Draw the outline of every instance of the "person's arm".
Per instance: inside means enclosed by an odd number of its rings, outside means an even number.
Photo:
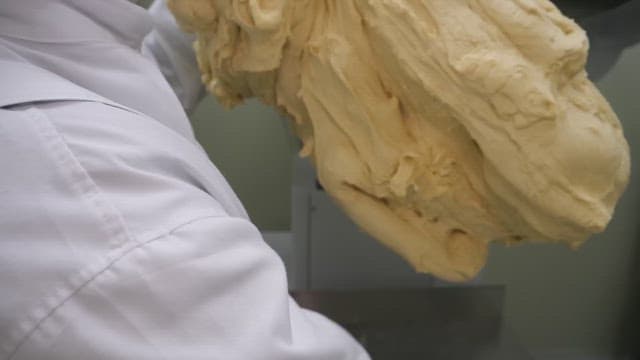
[[[205,94],[197,64],[193,47],[195,36],[181,32],[174,18],[166,6],[166,0],[155,0],[148,10],[154,21],[154,29],[145,39],[142,46],[142,53],[155,62],[176,93],[184,108],[189,111],[193,109]]]
[[[0,110],[0,164],[9,176],[0,177],[0,205],[0,230],[0,285],[7,290],[0,302],[0,357],[15,360],[40,359],[110,359],[337,360],[369,360],[367,353],[346,331],[321,315],[300,308],[288,295],[284,265],[247,218],[234,209],[231,191],[204,153],[177,133],[138,114],[101,103],[84,101],[59,101]]]

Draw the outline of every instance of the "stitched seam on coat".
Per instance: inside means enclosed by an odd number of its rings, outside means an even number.
[[[124,221],[116,208],[109,202],[83,166],[75,156],[61,135],[45,114],[34,108],[29,108],[23,113],[35,127],[40,136],[44,138],[44,145],[50,152],[52,157],[56,163],[56,167],[62,174],[74,191],[84,198],[92,207],[96,211],[103,229],[108,235],[109,245],[113,248],[119,247],[129,241],[135,241],[135,239],[128,231]]]
[[[130,242],[110,253],[101,260],[80,270],[70,277],[72,284],[63,289],[67,291],[56,291],[57,300],[45,305],[50,309],[44,311],[44,313],[20,338],[15,340],[15,344],[12,349],[6,353],[6,360],[10,360],[29,339],[45,322],[49,318],[60,308],[75,295],[122,259],[130,253],[151,243],[169,236],[184,227],[206,219],[225,218],[229,216],[223,215],[209,215],[191,219],[178,225],[171,229],[138,242]]]

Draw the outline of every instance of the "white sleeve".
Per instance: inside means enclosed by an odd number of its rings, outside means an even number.
[[[42,341],[35,340],[22,349],[14,360],[33,359],[174,359],[275,360],[311,359],[318,360],[365,360],[369,357],[346,332],[322,316],[302,309],[288,296],[283,267],[276,256],[262,241],[257,230],[245,220],[225,217],[210,217],[196,220],[130,249],[79,290],[54,313],[43,327],[47,331],[57,323],[55,340],[45,347]]]
[[[325,317],[300,308],[288,295],[284,264],[263,240],[259,232],[242,214],[233,215],[233,201],[225,200],[227,189],[202,151],[176,133],[152,120],[113,106],[84,101],[63,101],[31,105],[0,111],[0,165],[7,176],[0,176],[0,347],[0,357],[15,360],[119,359],[330,360],[368,360],[368,355],[347,332]]]
[[[195,36],[187,34],[180,30],[174,18],[168,9],[165,0],[155,0],[148,10],[154,21],[154,28],[144,40],[142,46],[142,53],[156,63],[187,111],[193,109],[205,94],[197,64],[193,47]]]

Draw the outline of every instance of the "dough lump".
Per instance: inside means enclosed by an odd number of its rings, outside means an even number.
[[[287,114],[304,146],[300,153],[313,161],[321,184],[358,225],[409,262],[417,270],[456,282],[473,278],[484,266],[490,241],[513,243],[527,241],[562,242],[576,248],[592,234],[604,230],[627,183],[630,164],[628,146],[615,113],[588,78],[584,69],[589,45],[585,32],[547,0],[172,0],[169,5],[184,30],[197,34],[195,46],[204,84],[225,106],[233,106],[250,97],[257,97]]]

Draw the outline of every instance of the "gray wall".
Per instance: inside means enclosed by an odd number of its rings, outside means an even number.
[[[208,97],[195,110],[191,117],[196,135],[214,163],[227,179],[243,203],[254,223],[262,230],[288,230],[290,225],[291,153],[296,141],[291,135],[287,120],[283,119],[276,111],[253,99],[231,110],[227,110],[217,104],[213,97]]]

